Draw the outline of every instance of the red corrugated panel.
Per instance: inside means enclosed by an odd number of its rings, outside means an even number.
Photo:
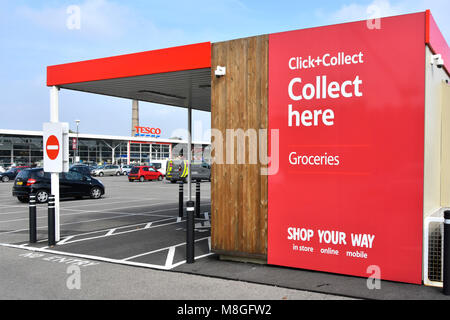
[[[111,57],[51,66],[47,67],[47,86],[53,86],[64,85],[64,84],[120,78],[153,74],[196,69],[211,68],[211,46],[210,42],[201,43],[137,53]]]

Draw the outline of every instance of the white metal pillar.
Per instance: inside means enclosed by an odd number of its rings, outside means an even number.
[[[128,141],[127,146],[127,165],[130,165],[131,159],[130,161],[131,151],[131,141]]]
[[[189,87],[187,100],[188,114],[188,152],[187,156],[188,172],[188,201],[192,201],[191,178],[191,172],[192,150],[192,88],[191,81],[189,81]]]
[[[55,197],[55,238],[56,242],[60,241],[60,206],[59,173],[51,173],[51,192]],[[59,87],[53,86],[50,90],[50,123],[59,123]]]

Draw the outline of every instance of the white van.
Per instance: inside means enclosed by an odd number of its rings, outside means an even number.
[[[158,171],[165,176],[166,174],[167,160],[152,160],[149,164],[149,166],[151,166],[155,168]]]

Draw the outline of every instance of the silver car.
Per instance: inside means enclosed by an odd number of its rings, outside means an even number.
[[[131,170],[133,167],[133,165],[123,165],[121,169],[122,169],[122,174],[124,175],[128,175]]]
[[[122,172],[120,166],[116,165],[103,165],[105,166],[101,166],[91,171],[91,175],[96,176],[100,176],[111,175],[109,176],[117,175],[117,176],[122,174]]]

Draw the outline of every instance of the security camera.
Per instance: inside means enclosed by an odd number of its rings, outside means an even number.
[[[432,65],[436,65],[438,68],[442,68],[444,65],[444,60],[442,58],[441,54],[435,54],[437,55],[432,55],[431,59],[431,63]]]
[[[225,75],[226,73],[226,67],[218,66],[217,67],[215,71],[215,75],[218,79],[219,78]]]

